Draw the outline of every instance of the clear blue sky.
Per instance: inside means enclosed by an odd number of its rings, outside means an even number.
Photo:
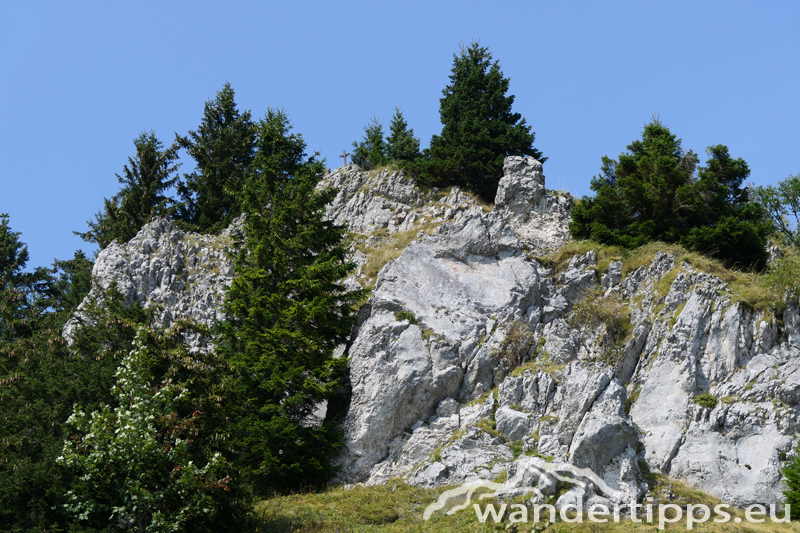
[[[707,145],[723,143],[751,165],[751,180],[758,184],[774,183],[800,170],[800,2],[680,1],[661,2],[533,1],[504,2],[468,1],[341,2],[319,1],[140,2],[3,2],[0,6],[0,212],[9,212],[13,229],[21,232],[31,254],[30,267],[69,258],[78,247],[93,253],[94,248],[73,235],[119,189],[115,176],[134,152],[132,140],[142,131],[152,129],[167,143],[199,125],[204,102],[230,80],[240,107],[260,117],[269,106],[282,106],[312,151],[319,151],[331,167],[340,166],[339,154],[360,136],[373,111],[388,125],[394,106],[399,104],[424,147],[439,129],[439,100],[460,43],[479,39],[497,58],[516,98],[514,110],[522,114],[536,133],[535,145],[549,158],[544,167],[548,186],[584,196],[604,154],[615,157],[634,139],[654,112],[683,140],[683,147],[702,153]],[[186,159],[182,171],[191,171],[193,162]]]

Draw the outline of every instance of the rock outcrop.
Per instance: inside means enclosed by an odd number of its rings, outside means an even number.
[[[703,273],[669,253],[657,252],[636,269],[624,260],[603,258],[587,247],[559,264],[543,257],[567,243],[571,198],[546,191],[540,163],[531,158],[508,157],[492,210],[459,189],[422,192],[400,172],[366,173],[351,164],[328,175],[320,186],[336,186],[340,192],[328,208],[328,218],[349,226],[366,243],[353,253],[363,265],[372,245],[392,236],[407,235],[409,244],[378,271],[369,301],[361,308],[359,323],[345,349],[350,361],[350,397],[342,418],[346,441],[338,461],[340,482],[376,484],[397,477],[428,487],[494,479],[506,472],[505,495],[531,491],[540,499],[556,493],[558,471],[571,472],[572,479],[584,479],[558,501],[629,501],[648,492],[642,469],[669,474],[735,505],[781,501],[780,468],[797,433],[800,396],[800,308],[790,303],[781,317],[750,309],[721,278]],[[94,272],[100,288],[115,281],[129,300],[155,307],[164,326],[184,316],[207,324],[218,318],[225,285],[230,282],[230,232],[217,237],[183,233],[167,220],[155,220],[126,245],[112,244],[98,256]],[[624,326],[602,319],[613,311]],[[356,276],[350,283],[367,284],[369,280]]]
[[[368,234],[385,228],[390,234],[409,230],[428,222],[442,222],[451,219],[457,212],[479,204],[475,197],[455,187],[448,191],[433,189],[424,194],[402,171],[385,170],[375,173],[365,172],[355,165],[348,165],[338,169],[321,180],[320,187],[332,187],[338,190],[337,196],[327,207],[327,217],[338,224],[347,224],[349,230],[355,233]]]
[[[135,302],[156,310],[156,320],[159,325],[169,328],[177,319],[188,319],[207,326],[222,318],[221,307],[226,287],[233,277],[232,260],[234,236],[242,224],[237,222],[217,236],[185,232],[178,229],[174,222],[164,218],[157,218],[145,225],[135,237],[123,245],[115,241],[98,254],[92,271],[94,286],[87,299],[97,299],[114,283],[130,305]],[[65,325],[64,336],[69,339],[75,327],[79,327],[82,319],[79,308],[75,317]],[[207,349],[207,340],[196,335],[189,340],[194,349]]]

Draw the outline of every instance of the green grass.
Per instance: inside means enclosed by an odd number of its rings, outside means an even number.
[[[418,324],[417,320],[413,313],[408,311],[402,310],[394,313],[396,320],[401,321],[407,320],[411,324]]]
[[[434,533],[503,531],[510,523],[495,524],[491,519],[481,525],[472,506],[447,516],[444,510],[434,513],[429,521],[422,520],[425,508],[436,501],[439,495],[450,487],[435,489],[424,489],[409,486],[397,480],[377,487],[333,488],[320,492],[276,497],[260,502],[255,509],[258,519],[258,532],[288,533],[324,532],[423,532]],[[548,525],[544,531],[555,533],[636,532],[657,532],[657,524],[636,524],[624,518],[620,523],[594,524],[585,517],[582,523],[570,524],[559,521]],[[718,505],[719,501],[695,489],[661,475],[650,476],[654,484],[653,493],[662,498],[668,489],[673,497],[667,502],[682,506],[690,504]],[[737,523],[709,523],[695,524],[693,531],[707,532],[776,533],[800,531],[797,524],[773,524],[768,520],[764,524]],[[536,525],[531,522],[518,525],[516,530],[520,533],[545,528],[546,521]],[[686,531],[686,520],[667,526],[670,531]],[[745,518],[742,510],[729,509],[733,517]],[[498,502],[491,499],[479,500],[473,496],[473,503],[480,501],[481,505]]]

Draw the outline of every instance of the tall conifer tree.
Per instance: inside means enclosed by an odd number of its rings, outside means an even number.
[[[395,111],[390,124],[390,133],[386,143],[386,154],[389,159],[398,162],[409,162],[414,160],[420,156],[420,140],[414,136],[413,128],[409,129],[406,121],[400,108],[396,106]]]
[[[299,135],[289,133],[290,125],[283,111],[270,110],[258,129],[258,151],[247,180],[243,198],[245,215],[244,244],[235,262],[235,274],[225,302],[226,320],[219,326],[219,348],[234,372],[237,402],[232,417],[231,433],[237,435],[238,468],[251,480],[257,492],[265,494],[275,490],[290,490],[324,482],[332,474],[328,456],[338,448],[339,431],[330,424],[315,425],[307,423],[316,405],[330,397],[339,388],[338,377],[347,361],[333,358],[333,349],[349,335],[354,319],[353,304],[364,295],[359,291],[347,293],[341,281],[354,267],[346,258],[345,229],[324,219],[325,205],[335,197],[332,190],[315,190],[323,171],[323,162],[305,156],[305,143]]]
[[[29,257],[27,246],[20,239],[20,232],[11,231],[8,214],[0,214],[0,345],[17,339],[29,337],[36,329],[42,309],[42,294],[47,292],[52,281],[46,269],[41,267],[32,272],[24,271]]]
[[[206,102],[202,121],[197,131],[190,131],[186,137],[175,136],[178,146],[186,149],[196,162],[196,171],[184,176],[184,180],[177,188],[183,202],[177,216],[191,229],[203,232],[213,233],[228,226],[233,219],[240,214],[240,195],[244,185],[245,173],[254,156],[256,129],[249,111],[239,112],[234,99],[234,89],[227,82],[213,100]]]
[[[104,209],[95,215],[95,221],[88,221],[89,231],[82,233],[74,232],[88,242],[93,242],[105,249],[114,239],[123,244],[134,237],[142,227],[154,216],[171,214],[172,208],[172,199],[166,196],[167,191],[176,184],[178,178],[176,174],[180,164],[176,163],[178,156],[178,147],[174,145],[165,149],[162,143],[156,136],[154,131],[141,133],[134,141],[136,155],[124,166],[122,175],[116,174],[117,178],[123,187],[113,198],[104,200]]]
[[[501,175],[504,157],[516,155],[532,156],[542,162],[546,160],[540,151],[533,147],[535,135],[520,114],[511,111],[515,97],[507,94],[510,80],[504,77],[498,62],[492,60],[492,56],[486,47],[481,47],[478,42],[472,42],[469,47],[462,47],[459,54],[455,54],[450,79],[451,83],[445,87],[440,103],[440,115],[443,126],[441,135],[433,135],[427,155],[430,167],[423,173],[422,180],[444,184],[458,184],[475,191],[488,201],[493,201]]]

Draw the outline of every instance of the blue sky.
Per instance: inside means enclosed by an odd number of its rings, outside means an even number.
[[[544,167],[548,186],[584,196],[604,154],[615,158],[640,132],[654,112],[683,140],[683,147],[702,153],[707,145],[726,144],[734,157],[743,157],[752,168],[751,181],[766,185],[800,172],[800,3],[795,1],[749,2],[535,1],[501,2],[453,1],[355,2],[238,2],[174,2],[5,2],[0,5],[0,211],[11,214],[11,225],[29,246],[31,267],[69,258],[78,247],[92,253],[95,248],[74,236],[120,187],[115,177],[133,153],[133,138],[151,128],[166,143],[200,124],[203,104],[229,80],[236,92],[238,105],[259,118],[269,106],[283,107],[312,152],[318,150],[332,168],[341,165],[340,153],[363,134],[363,127],[374,113],[387,124],[397,104],[425,146],[440,129],[438,104],[459,44],[479,40],[498,60],[516,98],[514,110],[522,114],[536,133],[535,145],[549,158]],[[185,158],[182,172],[191,171],[193,162]]]

